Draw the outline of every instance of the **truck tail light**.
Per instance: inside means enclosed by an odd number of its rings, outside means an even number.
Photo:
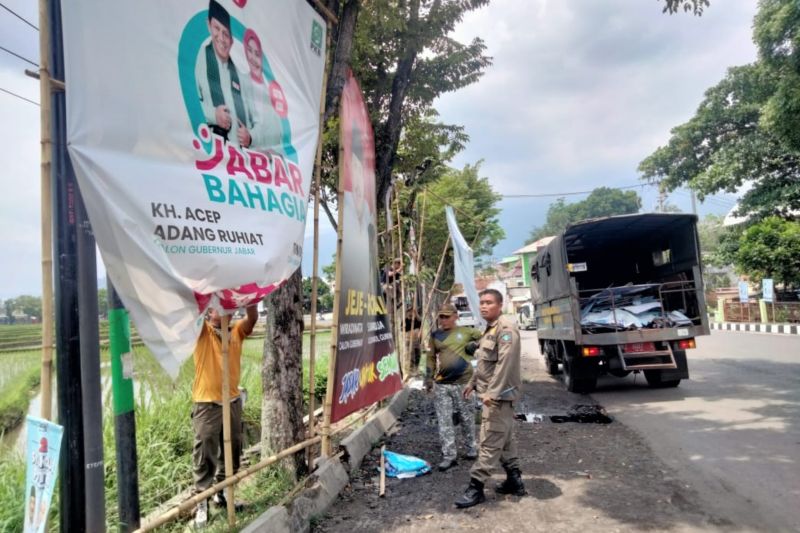
[[[689,338],[691,339],[687,339],[679,340],[677,344],[679,349],[681,350],[692,349],[696,348],[696,343],[694,338]]]
[[[582,349],[582,353],[584,357],[597,356],[602,355],[602,348],[595,346],[584,346]]]

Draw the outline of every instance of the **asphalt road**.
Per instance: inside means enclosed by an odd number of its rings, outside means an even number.
[[[621,379],[610,377],[601,379],[596,392],[591,395],[620,421],[640,433],[658,456],[677,471],[682,479],[700,493],[709,510],[745,528],[762,531],[800,531],[800,337],[714,331],[711,336],[699,338],[697,349],[687,352],[691,379],[683,382],[675,389],[649,389],[642,374]],[[533,334],[525,332],[523,336],[534,342]]]

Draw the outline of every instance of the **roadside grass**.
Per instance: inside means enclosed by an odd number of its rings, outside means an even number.
[[[24,418],[34,390],[39,385],[41,371],[37,351],[0,354],[0,436],[18,425]]]
[[[141,345],[133,347],[136,394],[136,428],[141,516],[145,516],[176,495],[192,485],[192,453],[193,436],[190,417],[192,382],[195,368],[191,359],[184,364],[177,379],[173,382],[163,371],[147,348]],[[21,531],[24,514],[24,490],[25,466],[21,453],[12,446],[0,451],[0,497],[10,504],[0,507],[0,531]],[[247,339],[243,347],[240,385],[248,390],[248,399],[245,405],[246,446],[254,444],[260,437],[262,387],[260,370],[263,351],[263,337]],[[244,513],[236,513],[240,524],[244,524],[278,501],[292,485],[280,470],[268,469],[241,483],[236,496],[248,503]],[[109,530],[116,529],[118,524],[116,464],[113,417],[110,387],[104,387],[104,423],[103,427],[107,526]],[[330,332],[320,332],[317,337],[317,354],[315,374],[318,407],[324,395],[330,345]],[[24,359],[35,372],[38,381],[40,351],[34,350],[12,354],[0,354],[0,361],[10,355]],[[223,509],[218,516],[213,513],[209,531],[228,531]],[[304,392],[308,393],[308,335],[304,339]],[[51,511],[51,527],[58,523],[57,486]],[[174,532],[185,531],[186,521],[177,521],[161,530]],[[103,361],[109,360],[107,350],[101,351]],[[23,408],[23,419],[29,399],[27,395]]]

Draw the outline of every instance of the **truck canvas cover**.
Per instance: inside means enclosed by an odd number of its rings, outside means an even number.
[[[599,291],[629,284],[662,283],[665,279],[677,278],[699,265],[699,252],[695,233],[696,216],[684,214],[636,214],[587,220],[571,225],[538,253],[533,270],[535,304],[543,303],[572,295],[571,278],[575,278],[579,291],[595,290]]]

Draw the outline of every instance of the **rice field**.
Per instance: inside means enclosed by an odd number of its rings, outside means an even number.
[[[189,416],[191,405],[191,384],[194,370],[191,358],[184,366],[174,383],[163,371],[146,347],[137,344],[133,349],[135,378],[137,441],[141,511],[144,516],[172,497],[190,486],[192,482],[191,467],[192,431]],[[19,449],[7,444],[0,447],[0,497],[6,502],[20,502],[0,506],[0,531],[22,530],[24,490],[24,466]],[[251,445],[260,433],[261,407],[261,363],[264,338],[250,338],[243,343],[241,385],[249,391],[244,418]],[[111,391],[108,364],[103,364],[104,432],[107,525],[109,530],[117,529],[117,496],[113,414],[111,410]],[[31,396],[30,389],[38,385],[40,350],[0,352],[0,406],[26,375],[35,375],[36,383],[25,386],[24,410]],[[249,503],[247,513],[240,516],[244,520],[278,501],[289,487],[289,481],[276,472],[268,471],[241,486],[238,496]],[[319,400],[324,395],[330,339],[330,332],[320,332],[317,337],[316,391]],[[4,328],[9,327],[26,334],[29,340],[35,327],[0,326],[0,347],[7,336]],[[308,394],[308,334],[304,339],[304,391]],[[187,524],[179,522],[163,530],[168,531],[183,531]],[[54,499],[51,524],[57,524],[57,503]],[[101,359],[108,362],[107,349],[101,349]]]

